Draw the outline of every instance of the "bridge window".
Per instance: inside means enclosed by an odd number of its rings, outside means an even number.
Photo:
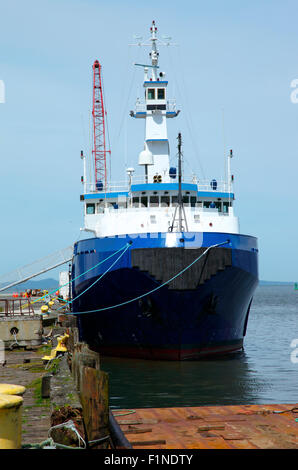
[[[221,212],[222,210],[221,202],[215,202],[215,206],[218,210],[218,212]]]
[[[232,205],[232,203],[227,202],[223,202],[223,213],[228,213],[229,209],[229,207],[233,206]]]
[[[167,208],[170,204],[170,197],[168,196],[161,196],[161,206],[166,207],[167,205]]]
[[[189,206],[189,196],[185,196],[187,195],[183,196],[183,203],[185,206]]]
[[[172,206],[174,206],[174,207],[178,205],[178,196],[172,196]]]
[[[196,196],[191,196],[190,199],[190,203],[191,207],[195,207],[196,206],[196,202],[197,200]]]
[[[155,98],[155,89],[153,88],[148,88],[147,95],[148,100],[154,100]]]
[[[95,204],[87,204],[86,207],[86,214],[95,214]]]
[[[133,207],[137,207],[138,209],[139,205],[139,202],[140,198],[138,197],[133,197],[133,199],[132,203]]]
[[[158,207],[159,203],[159,197],[157,196],[150,196],[150,207]]]
[[[158,94],[158,99],[165,99],[165,89],[163,88],[159,88],[157,92]]]
[[[209,208],[211,203],[210,201],[204,201],[203,204],[204,209],[205,208]]]
[[[141,197],[141,207],[148,207],[148,198],[146,197]]]

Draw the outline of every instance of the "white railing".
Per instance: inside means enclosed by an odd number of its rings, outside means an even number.
[[[114,214],[116,211],[118,215],[122,213],[131,214],[137,214],[143,211],[143,212],[147,213],[148,212],[152,214],[161,214],[167,212],[174,213],[176,205],[173,205],[145,206],[141,204],[139,207],[130,206],[126,207],[121,207],[121,204],[118,208],[114,208],[112,204],[107,204],[107,207],[102,207],[100,212],[91,215],[98,215],[102,216],[108,214]],[[213,216],[227,216],[232,215],[228,212],[219,211],[218,208],[208,208],[202,207],[196,204],[196,206],[192,207],[186,204],[185,203],[184,209],[187,213],[194,214],[207,214]]]
[[[214,193],[221,192],[232,192],[232,187],[225,181],[221,180],[217,181],[216,189],[212,189],[211,180],[202,180],[198,178],[195,175],[183,177],[183,183],[187,183],[196,184],[198,191],[213,191]],[[129,192],[129,182],[124,180],[116,182],[110,182],[105,186],[96,187],[96,183],[86,183],[86,193],[94,193],[103,194],[107,192]],[[132,177],[131,185],[142,184],[147,184],[147,182],[144,175],[136,175]],[[178,183],[178,178],[176,178],[171,180],[171,183]]]
[[[167,111],[170,112],[176,112],[176,100],[172,99],[171,100],[167,100]]]

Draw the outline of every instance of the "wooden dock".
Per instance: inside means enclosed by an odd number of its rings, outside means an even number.
[[[196,407],[162,408],[149,408],[130,410],[114,410],[113,414],[125,436],[134,449],[298,449],[298,404],[278,404],[275,405],[210,406]]]

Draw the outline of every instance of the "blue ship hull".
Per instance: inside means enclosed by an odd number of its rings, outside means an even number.
[[[167,235],[162,233],[86,239],[75,243],[72,273],[73,283],[73,299],[72,310],[77,314],[80,340],[88,343],[90,347],[106,355],[152,359],[177,360],[193,360],[215,354],[223,354],[241,349],[246,331],[250,306],[258,281],[258,251],[256,238],[250,236],[221,233],[201,233],[170,234],[174,237],[170,248],[167,244]],[[226,245],[212,249],[188,270],[169,284],[140,299],[116,308],[107,308],[131,300],[155,289],[188,265],[209,247],[227,241]],[[106,272],[121,252],[94,269],[89,269],[125,246],[129,241],[131,245],[114,266],[93,286],[83,294],[99,276]],[[82,313],[97,310],[93,313]]]

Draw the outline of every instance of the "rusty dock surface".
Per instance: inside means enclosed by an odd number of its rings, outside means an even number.
[[[113,415],[125,436],[134,449],[298,449],[298,404],[278,404],[276,405],[212,406],[167,408],[149,408],[130,410],[113,410]]]

